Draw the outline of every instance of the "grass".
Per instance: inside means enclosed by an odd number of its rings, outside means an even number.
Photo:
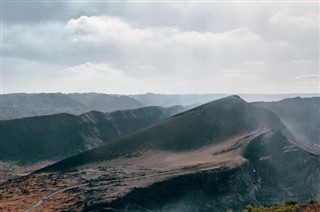
[[[281,206],[277,205],[269,207],[265,207],[261,206],[258,208],[254,208],[253,206],[249,205],[242,211],[245,212],[298,212],[299,208],[299,205],[287,205]]]
[[[320,207],[316,200],[312,199],[311,199],[305,204],[299,204],[298,202],[291,200],[289,200],[285,201],[285,205],[274,205],[270,207],[267,207],[261,206],[257,208],[251,205],[247,205],[245,209],[243,209],[243,212],[291,212],[310,211],[317,211],[317,207],[318,209]],[[232,210],[228,210],[228,212],[232,212]],[[307,209],[309,210],[304,210]]]

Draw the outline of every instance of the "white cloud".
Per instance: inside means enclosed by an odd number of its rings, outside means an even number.
[[[317,27],[319,24],[319,15],[314,12],[309,12],[302,15],[293,15],[290,10],[283,10],[271,17],[269,20],[270,23],[287,25],[291,25],[303,27]]]
[[[215,33],[211,32],[185,31],[180,31],[176,28],[168,27],[139,28],[131,26],[124,21],[114,17],[100,16],[82,16],[77,19],[72,19],[68,21],[65,28],[73,35],[72,41],[84,41],[97,42],[114,40],[112,41],[137,41],[146,42],[151,39],[153,42],[168,43],[178,43],[190,46],[206,46],[229,45],[245,45],[249,43],[258,42],[262,40],[262,37],[252,30],[245,28],[241,28],[228,31]]]
[[[123,93],[157,92],[164,93],[253,92],[312,92],[318,90],[319,82],[309,75],[316,74],[318,69],[319,49],[317,44],[319,39],[318,22],[315,18],[318,14],[317,3],[300,4],[302,3],[283,4],[265,3],[261,4],[243,3],[218,4],[206,3],[199,4],[192,3],[162,4],[157,3],[139,4],[126,3],[90,4],[82,4],[81,8],[74,9],[81,4],[71,4],[66,8],[54,8],[55,14],[49,17],[52,8],[47,8],[46,16],[40,15],[41,7],[32,13],[26,13],[25,7],[6,13],[18,17],[15,21],[3,21],[4,89],[13,92],[40,92],[51,91],[74,92],[89,91]],[[28,16],[33,16],[32,24],[25,20]],[[15,62],[8,58],[16,58]]]
[[[293,63],[310,63],[313,61],[309,60],[301,59],[300,60],[296,60],[290,61]]]
[[[222,75],[223,77],[232,78],[251,77],[252,75],[249,70],[239,69],[225,69],[222,71]]]
[[[242,64],[247,65],[259,65],[259,66],[267,64],[265,62],[261,60],[256,60],[258,61],[246,61]]]
[[[68,21],[65,28],[68,31],[75,34],[74,41],[82,40],[96,42],[108,40],[131,41],[148,39],[148,38],[152,37],[153,33],[150,29],[144,29],[134,28],[128,25],[128,24],[117,18],[112,17],[100,16],[82,16],[77,19],[72,19]]]
[[[113,69],[107,64],[100,64],[89,62],[82,64],[79,65],[66,68],[65,71],[70,74],[83,75],[88,76],[86,75],[104,74],[114,76],[121,76],[122,72],[118,70]]]
[[[300,75],[295,77],[295,79],[306,79],[319,80],[319,75],[315,74],[307,74],[303,75]]]
[[[199,32],[195,31],[185,32],[181,32],[174,35],[169,39],[189,46],[206,46],[229,45],[245,45],[251,43],[262,41],[262,37],[253,31],[247,28],[239,28],[241,29],[230,30],[232,31],[220,32],[216,33],[210,32]]]
[[[124,70],[115,69],[108,64],[100,63],[88,62],[86,63],[66,68],[63,71],[65,76],[63,80],[59,82],[64,89],[68,92],[85,92],[94,91],[106,93],[118,93],[127,94],[153,92],[162,92],[165,90],[169,91],[176,84],[181,84],[181,82],[177,82],[176,78],[146,77],[138,77],[124,69]],[[139,68],[143,71],[155,71],[156,68],[149,66],[140,66]],[[69,85],[69,87],[65,87],[65,85]]]

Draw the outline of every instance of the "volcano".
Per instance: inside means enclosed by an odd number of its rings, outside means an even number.
[[[320,172],[319,155],[307,151],[295,145],[297,139],[280,120],[276,114],[266,109],[258,108],[246,102],[236,95],[208,103],[182,113],[173,116],[135,133],[51,165],[39,170],[28,176],[2,184],[0,188],[3,204],[10,205],[10,197],[6,198],[7,192],[21,193],[21,189],[30,189],[33,196],[37,195],[37,201],[28,201],[29,193],[15,198],[15,203],[24,200],[23,205],[28,209],[54,207],[58,210],[108,211],[115,210],[143,211],[147,210],[164,211],[224,211],[229,208],[238,211],[249,203],[257,205],[281,203],[288,198],[302,200],[312,197],[319,197],[320,191]],[[61,194],[69,195],[62,199]],[[39,186],[30,187],[30,184]]]

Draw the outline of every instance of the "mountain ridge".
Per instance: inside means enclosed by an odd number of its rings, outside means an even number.
[[[278,115],[283,123],[287,126],[296,138],[298,146],[299,145],[303,148],[316,154],[320,155],[320,131],[319,133],[320,125],[320,97],[316,97],[306,98],[297,97],[295,98],[290,98],[275,102],[254,102],[252,103],[254,106],[264,108],[272,111]]]
[[[301,201],[311,197],[320,198],[320,165],[319,156],[305,150],[295,144],[296,140],[292,132],[283,124],[278,116],[270,110],[257,107],[236,96],[231,96],[202,105],[168,118],[120,139],[61,161],[41,169],[22,179],[10,181],[0,185],[0,193],[6,197],[3,201],[7,204],[20,203],[28,208],[38,207],[40,210],[58,202],[57,210],[81,210],[85,211],[116,210],[143,211],[143,209],[161,211],[192,211],[196,210],[205,211],[225,211],[229,208],[239,211],[250,203],[256,205],[280,204],[289,199]],[[50,189],[61,191],[65,198],[57,195],[44,203],[42,197]],[[34,201],[20,191],[23,184],[32,190],[33,197],[38,196],[38,200]],[[18,195],[14,198],[10,197],[10,191]],[[69,188],[68,192],[63,192]]]
[[[5,133],[1,133],[0,154],[0,160],[8,160],[28,162],[32,162],[32,158],[36,161],[53,159],[55,160],[81,152],[118,138],[140,129],[178,112],[182,111],[184,107],[176,106],[171,108],[153,107],[149,107],[132,110],[120,111],[116,111],[109,113],[105,113],[94,111],[82,114],[78,116],[66,113],[17,119],[13,120],[1,121],[0,126]]]
[[[19,93],[15,94],[0,94],[1,106],[1,113],[0,120],[7,120],[28,117],[43,115],[48,115],[60,113],[69,113],[77,115],[94,110],[99,110],[103,112],[110,112],[117,109],[135,109],[141,107],[145,107],[145,105],[132,98],[126,96],[91,93],[72,94],[54,93],[34,93],[30,94],[26,93]]]

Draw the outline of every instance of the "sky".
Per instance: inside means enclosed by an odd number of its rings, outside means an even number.
[[[29,1],[4,1],[2,2],[1,25],[1,69],[2,93],[26,92],[30,93],[49,92],[97,92],[115,94],[136,94],[149,92],[171,94],[232,93],[319,93],[319,2],[177,2],[113,2]]]

